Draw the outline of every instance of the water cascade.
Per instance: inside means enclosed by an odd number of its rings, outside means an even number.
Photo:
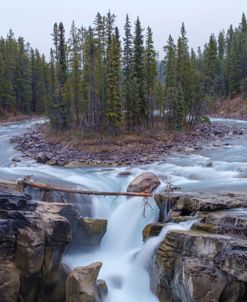
[[[29,122],[0,127],[0,173],[2,178],[15,180],[26,175],[34,175],[39,181],[78,186],[101,191],[125,191],[129,182],[137,175],[144,171],[154,172],[160,179],[164,181],[159,189],[165,189],[165,182],[168,178],[174,186],[179,186],[183,192],[201,191],[205,190],[214,192],[226,190],[247,192],[247,135],[237,136],[224,145],[217,146],[212,145],[205,148],[197,154],[179,155],[171,157],[163,162],[137,166],[130,168],[123,167],[110,169],[98,168],[74,168],[54,167],[46,165],[38,164],[32,160],[23,158],[8,141],[17,133],[21,135],[29,127],[34,125]],[[110,197],[94,197],[88,201],[86,206],[82,206],[82,196],[70,196],[66,201],[77,205],[83,217],[88,216],[95,218],[103,218],[108,220],[107,232],[101,244],[100,249],[89,254],[66,255],[64,262],[72,267],[87,265],[96,261],[102,261],[103,265],[99,277],[106,281],[109,289],[109,293],[106,302],[134,302],[138,301],[147,302],[157,302],[158,300],[150,290],[150,280],[147,270],[148,265],[154,252],[169,231],[174,230],[189,230],[195,221],[193,220],[179,224],[169,223],[165,226],[158,237],[152,238],[143,244],[142,231],[147,224],[158,221],[159,211],[153,200],[149,201],[150,206],[146,206],[144,212],[144,201],[140,198],[127,199],[123,197],[116,198]],[[164,220],[168,218],[170,206],[167,202],[167,207],[164,211]],[[235,121],[234,123],[247,129],[247,122]],[[119,173],[129,171],[131,174],[124,177],[118,177]],[[21,158],[20,162],[13,162],[12,158],[17,156]],[[217,120],[213,121],[229,123],[228,120]]]

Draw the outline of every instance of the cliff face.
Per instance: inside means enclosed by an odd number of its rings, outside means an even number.
[[[177,221],[189,219],[197,212],[199,218],[199,222],[193,225],[192,229],[188,231],[171,231],[161,243],[154,255],[150,271],[151,275],[151,284],[152,288],[159,298],[161,302],[180,301],[188,302],[192,301],[205,302],[221,302],[246,301],[247,293],[247,211],[241,208],[247,208],[247,196],[230,194],[222,195],[203,195],[199,194],[196,196],[174,196],[169,200],[173,205],[173,209],[170,218],[171,221]],[[146,228],[145,237],[151,236],[157,234],[162,225],[160,223]],[[156,200],[162,212],[164,209],[163,204],[167,202],[167,196],[163,195],[157,195]]]
[[[70,205],[62,203],[36,202],[31,200],[30,196],[22,193],[7,192],[0,189],[0,302],[55,302],[65,301],[66,278],[70,272],[62,264],[62,256],[67,248],[74,251],[79,249],[81,251],[96,247],[100,242],[106,230],[107,221],[80,218],[79,212],[75,208]]]

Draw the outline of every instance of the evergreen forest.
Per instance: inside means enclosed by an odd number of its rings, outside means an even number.
[[[216,35],[212,34],[202,48],[194,49],[190,48],[185,26],[183,23],[177,42],[170,36],[164,44],[164,53],[158,55],[154,47],[153,34],[151,27],[144,28],[139,18],[132,23],[127,15],[122,38],[116,23],[116,16],[110,12],[105,15],[97,14],[93,23],[89,28],[77,27],[73,21],[69,34],[65,34],[63,23],[55,23],[52,31],[53,47],[48,58],[32,47],[22,37],[16,38],[11,30],[6,38],[0,38],[0,117],[10,112],[45,114],[49,116],[51,127],[56,130],[76,129],[84,133],[106,133],[110,135],[116,135],[124,131],[140,130],[144,127],[155,128],[157,123],[164,122],[164,127],[177,130],[197,124],[203,115],[207,113],[217,100],[238,95],[247,96],[247,22],[244,13],[239,24],[236,28],[232,26]]]

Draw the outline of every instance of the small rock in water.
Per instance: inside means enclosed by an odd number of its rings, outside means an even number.
[[[120,176],[130,176],[131,174],[131,172],[127,171],[123,171],[125,172],[121,172],[117,175]]]
[[[107,285],[105,281],[101,279],[100,279],[96,281],[96,285],[98,290],[100,301],[104,301],[104,300],[108,293],[108,290]]]
[[[21,159],[17,157],[15,157],[11,159],[13,160],[11,161],[16,162],[21,162]]]
[[[205,166],[206,168],[210,168],[213,167],[213,163],[210,161],[208,162],[207,162]]]

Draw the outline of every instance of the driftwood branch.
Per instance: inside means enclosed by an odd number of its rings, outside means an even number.
[[[80,189],[65,187],[58,186],[54,185],[41,183],[30,180],[30,177],[28,177],[18,181],[17,182],[13,181],[5,181],[0,180],[0,186],[2,185],[6,186],[19,188],[24,187],[30,187],[40,189],[46,191],[52,191],[68,193],[72,193],[84,195],[105,196],[116,196],[137,197],[141,197],[146,198],[153,197],[153,194],[149,193],[141,192],[142,193],[136,192],[106,192],[92,191]]]

